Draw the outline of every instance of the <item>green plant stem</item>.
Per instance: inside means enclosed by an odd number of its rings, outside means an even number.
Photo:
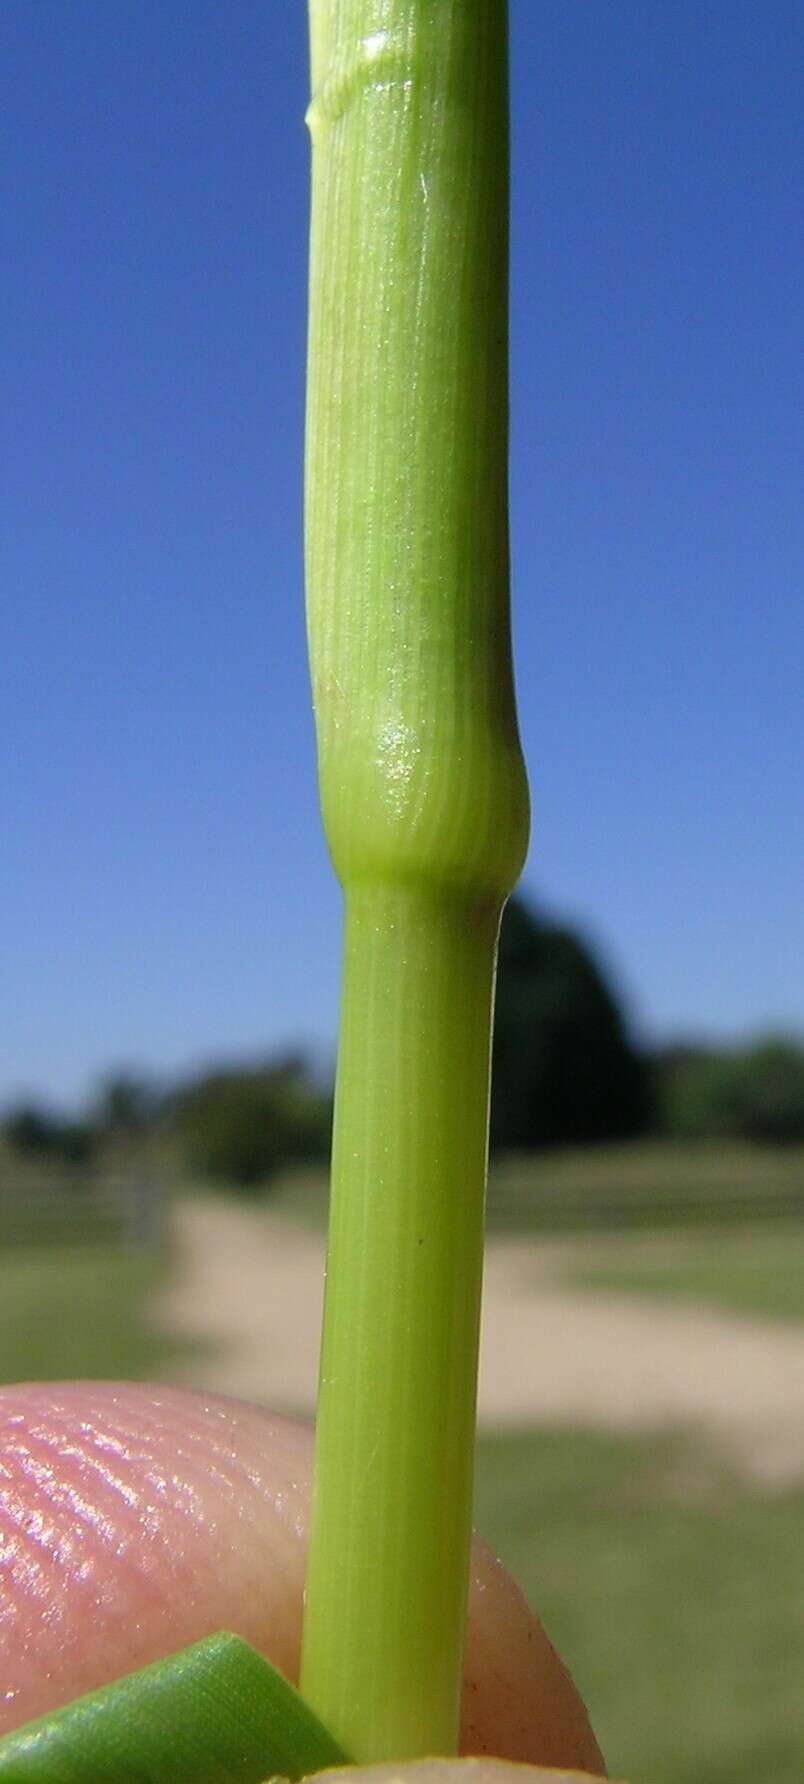
[[[303,1647],[302,1691],[335,1736],[360,1761],[456,1751],[468,1569],[494,959],[500,912],[521,865],[527,836],[527,791],[516,725],[509,643],[507,509],[507,177],[505,19],[502,0],[314,0],[311,8],[313,181],[306,514],[309,631],[324,825],[346,900],[344,976],[333,1151],[332,1202],[313,1512]]]
[[[302,1690],[321,1713],[328,1704],[332,1728],[348,1726],[361,1758],[452,1751],[455,1747],[468,1561],[485,1172],[488,1041],[496,914],[416,890],[368,887],[348,896],[326,1312],[320,1385],[316,1515],[310,1566]]]

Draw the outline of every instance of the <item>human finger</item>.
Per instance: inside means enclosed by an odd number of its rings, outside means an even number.
[[[0,1388],[0,1730],[9,1728],[222,1627],[250,1640],[294,1682],[298,1673],[312,1453],[311,1428],[235,1400],[137,1384],[71,1383]],[[473,1549],[461,1740],[463,1751],[603,1772],[602,1760],[579,1695],[540,1624],[507,1574],[481,1543]]]

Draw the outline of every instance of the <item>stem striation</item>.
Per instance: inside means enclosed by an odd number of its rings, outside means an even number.
[[[324,828],[345,896],[345,948],[315,1486],[302,1660],[302,1691],[334,1735],[360,1762],[456,1751],[468,1573],[494,966],[500,911],[522,865],[528,830],[527,789],[516,724],[509,634],[507,492],[507,92],[504,0],[311,0],[313,189],[306,485],[308,624]]]

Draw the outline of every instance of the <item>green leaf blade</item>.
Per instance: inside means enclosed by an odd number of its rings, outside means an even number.
[[[227,1632],[221,1632],[72,1702],[6,1736],[0,1743],[0,1784],[262,1784],[267,1777],[279,1774],[294,1781],[304,1774],[344,1762],[344,1753],[288,1681],[245,1641]]]

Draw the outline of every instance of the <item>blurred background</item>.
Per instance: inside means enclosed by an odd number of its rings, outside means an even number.
[[[639,1784],[791,1784],[802,1775],[804,1641],[804,901],[802,897],[802,214],[801,5],[512,0],[512,537],[518,698],[535,803],[532,853],[501,937],[477,1518],[538,1605],[584,1690],[612,1770]],[[206,1384],[309,1412],[315,1392],[341,907],[320,834],[303,623],[301,484],[308,179],[305,8],[256,0],[6,0],[0,12],[0,353],[3,527],[0,542],[3,934],[0,1035],[0,1378],[120,1374]]]

